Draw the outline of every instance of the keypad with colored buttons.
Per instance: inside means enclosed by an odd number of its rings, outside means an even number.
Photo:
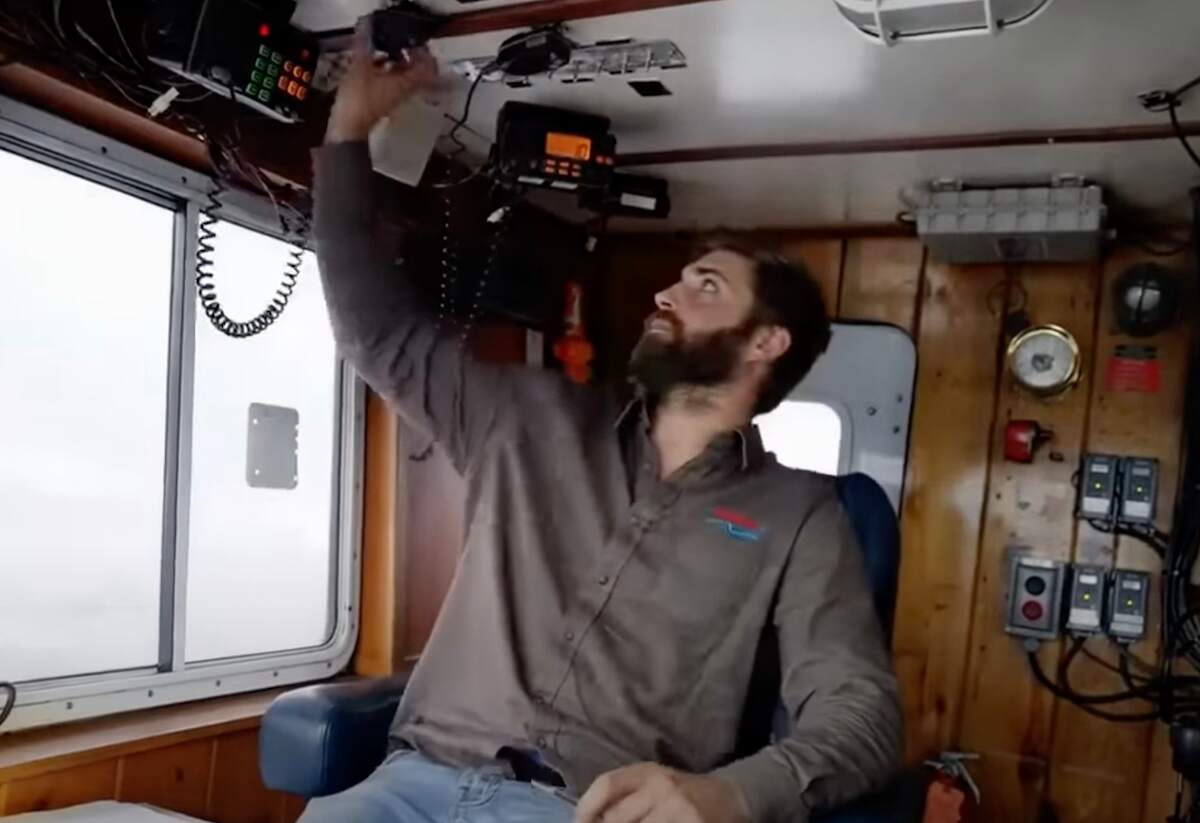
[[[266,44],[259,44],[250,75],[250,81],[245,88],[246,94],[257,101],[271,104],[274,94],[280,93],[301,102],[306,99],[313,76],[311,69],[286,57],[282,52],[273,49]],[[307,60],[311,56],[306,49],[304,56]]]

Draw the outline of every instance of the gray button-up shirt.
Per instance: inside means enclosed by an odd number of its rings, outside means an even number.
[[[436,437],[468,482],[466,546],[449,594],[395,718],[392,737],[450,765],[490,762],[504,746],[537,750],[578,795],[605,771],[645,760],[726,777],[743,791],[756,821],[806,820],[811,811],[837,805],[884,784],[899,760],[901,723],[896,686],[854,539],[829,478],[784,468],[764,449],[754,427],[725,434],[669,479],[661,481],[643,410],[624,406],[616,391],[577,386],[546,370],[480,364],[437,330],[375,236],[371,170],[365,143],[327,145],[316,152],[316,244],[327,301],[340,350],[410,423]],[[793,728],[791,736],[747,757],[733,758],[758,642],[772,624],[778,638],[784,702]]]

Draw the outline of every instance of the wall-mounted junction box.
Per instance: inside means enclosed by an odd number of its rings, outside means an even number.
[[[1154,523],[1156,502],[1158,490],[1158,460],[1145,458],[1129,457],[1124,459],[1122,469],[1120,520],[1127,523]]]
[[[1113,571],[1111,592],[1109,602],[1107,631],[1114,639],[1128,641],[1141,639],[1145,635],[1150,586],[1150,575],[1146,572],[1123,569],[1118,569]]]
[[[1078,516],[1085,519],[1107,520],[1112,517],[1119,477],[1120,458],[1114,455],[1096,454],[1087,454],[1083,457],[1079,480]]]
[[[1008,607],[1005,624],[1005,631],[1013,635],[1042,639],[1053,639],[1058,636],[1062,619],[1063,594],[1067,569],[1064,563],[1022,555],[1015,555],[1011,563]]]
[[[1066,630],[1076,634],[1093,634],[1101,631],[1103,622],[1108,570],[1102,566],[1084,565],[1075,565],[1071,571],[1067,597],[1067,611]]]

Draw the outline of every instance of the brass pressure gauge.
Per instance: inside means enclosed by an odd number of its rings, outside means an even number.
[[[1007,350],[1008,365],[1016,381],[1025,389],[1038,396],[1048,397],[1060,394],[1077,384],[1081,375],[1081,357],[1079,347],[1073,336],[1065,329],[1056,325],[1047,324],[1027,328],[1012,338]]]

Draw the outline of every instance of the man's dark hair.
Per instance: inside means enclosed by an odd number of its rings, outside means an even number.
[[[706,239],[701,249],[701,254],[717,251],[731,252],[753,262],[755,274],[755,300],[748,318],[749,326],[777,325],[787,329],[791,337],[791,346],[773,365],[771,372],[761,388],[754,411],[756,415],[771,411],[779,405],[811,369],[816,360],[827,348],[831,337],[830,321],[819,284],[802,262],[790,260],[769,249],[753,247],[728,236],[720,235]]]

